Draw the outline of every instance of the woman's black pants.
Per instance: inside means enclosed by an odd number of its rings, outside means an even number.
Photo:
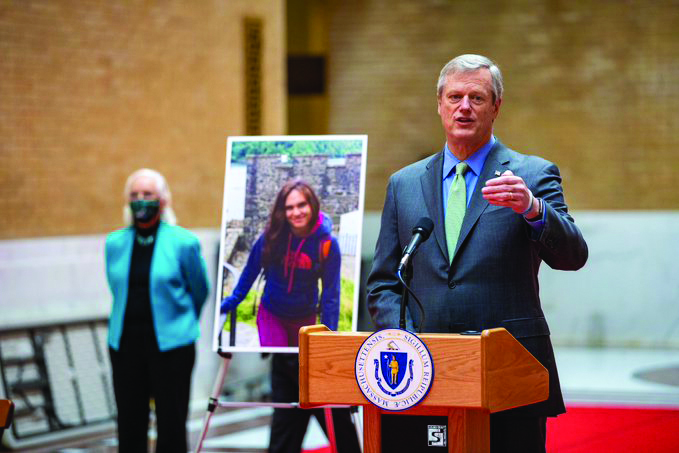
[[[185,453],[188,449],[186,426],[190,396],[192,370],[195,362],[195,345],[192,344],[163,352],[159,351],[153,330],[149,329],[125,329],[118,352],[109,347],[113,378],[113,385],[117,407],[117,416],[119,451],[127,453],[143,453],[148,451],[148,434],[150,407],[149,403],[152,397],[155,405],[157,432],[156,451],[164,453],[180,452]]]

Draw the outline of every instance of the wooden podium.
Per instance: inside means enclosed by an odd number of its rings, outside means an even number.
[[[304,326],[300,331],[299,354],[300,368],[300,406],[306,408],[330,404],[364,405],[364,453],[381,453],[381,414],[434,415],[448,417],[448,452],[489,452],[489,417],[491,413],[542,401],[549,397],[548,371],[504,328],[485,330],[479,335],[439,334],[422,334],[418,337],[427,345],[433,360],[435,371],[434,380],[428,395],[417,406],[402,412],[384,411],[370,403],[361,392],[356,381],[354,369],[357,352],[370,332],[335,332],[322,325]]]

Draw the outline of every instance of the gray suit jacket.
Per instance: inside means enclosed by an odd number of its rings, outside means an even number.
[[[587,245],[570,215],[564,200],[559,171],[555,165],[539,157],[524,155],[509,149],[497,141],[487,158],[465,215],[452,264],[446,247],[442,193],[443,151],[407,167],[390,176],[372,270],[369,276],[367,304],[375,325],[379,328],[397,328],[402,287],[395,274],[403,249],[410,239],[413,227],[421,217],[431,217],[435,226],[430,239],[422,244],[412,260],[413,276],[410,286],[423,304],[426,314],[421,332],[456,332],[504,327],[518,339],[550,372],[550,396],[547,401],[511,411],[529,415],[555,415],[565,412],[547,323],[541,307],[539,295],[538,272],[542,260],[554,269],[577,270],[585,264],[588,254]],[[543,198],[546,217],[544,228],[538,235],[520,215],[509,208],[493,206],[483,199],[481,190],[487,180],[507,170],[522,177],[536,198]],[[417,329],[423,321],[411,297],[407,312],[408,330]]]

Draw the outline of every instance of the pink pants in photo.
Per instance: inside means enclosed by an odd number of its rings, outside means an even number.
[[[316,315],[314,314],[305,318],[297,319],[287,319],[279,317],[273,314],[260,305],[258,310],[257,319],[257,323],[260,342],[260,346],[298,347],[298,333],[300,328],[304,326],[316,324]]]

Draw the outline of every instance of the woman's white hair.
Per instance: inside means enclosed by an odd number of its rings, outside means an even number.
[[[448,75],[460,72],[469,72],[484,68],[488,69],[491,75],[493,100],[495,102],[503,97],[503,78],[499,67],[491,60],[484,56],[472,54],[465,54],[454,58],[447,63],[442,69],[439,76],[437,84],[437,97],[440,97]]]
[[[172,198],[169,186],[162,174],[155,170],[143,168],[132,173],[127,179],[123,193],[125,200],[128,200],[131,187],[135,180],[141,177],[148,177],[154,181],[160,200],[164,201],[164,207],[161,212],[161,220],[171,225],[176,225],[177,221],[176,216],[172,207]],[[132,212],[127,201],[123,208],[123,220],[126,225],[132,225],[133,221]]]

